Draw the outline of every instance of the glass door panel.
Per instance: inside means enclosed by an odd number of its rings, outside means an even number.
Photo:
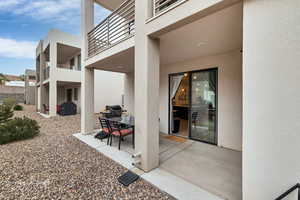
[[[189,123],[188,118],[189,120],[189,101],[190,103],[189,97],[190,92],[189,88],[190,84],[189,75],[188,73],[183,73],[179,74],[171,75],[169,80],[170,82],[169,103],[170,107],[169,126],[170,133],[179,136],[184,137],[188,137],[189,133],[188,129]]]
[[[217,111],[217,70],[211,70],[207,71],[191,72],[191,94],[190,117],[190,137],[193,139],[214,144],[217,144],[217,129],[216,125]]]

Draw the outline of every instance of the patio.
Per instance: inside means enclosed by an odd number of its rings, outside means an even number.
[[[132,145],[132,137],[125,137],[121,147],[121,151],[118,150],[118,138],[114,138],[111,147],[106,145],[106,138],[102,142],[94,137],[95,133],[90,135],[74,134],[75,137],[127,168],[135,172],[151,183],[167,192],[177,198],[191,199],[199,199],[199,196],[206,200],[228,199],[233,200],[240,200],[242,197],[242,153],[237,151],[230,150],[211,145],[161,133],[160,135],[159,152],[160,166],[156,169],[148,173],[146,173],[132,166],[133,160],[131,156],[134,152]],[[172,184],[172,179],[176,179],[176,183],[182,186]],[[190,194],[189,198],[187,198],[186,194]],[[181,191],[176,191],[179,187]]]

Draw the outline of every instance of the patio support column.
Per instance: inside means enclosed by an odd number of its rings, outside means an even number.
[[[49,115],[52,117],[57,115],[57,82],[56,78],[57,58],[57,43],[55,42],[51,42],[50,45],[50,65],[49,84]]]
[[[38,97],[40,100],[40,104],[38,108],[39,112],[44,113],[45,111],[43,107],[43,105],[45,102],[45,94],[46,90],[43,84],[44,79],[45,79],[44,75],[43,70],[45,67],[46,66],[45,61],[45,56],[44,52],[41,52],[40,55],[40,59],[39,57],[40,61],[40,90],[39,97]]]
[[[94,127],[94,71],[95,70],[91,69],[84,68],[82,74],[82,92],[81,96],[82,100],[81,121],[81,132],[84,134],[90,133],[93,131]]]
[[[136,152],[141,154],[141,163],[139,167],[145,171],[149,171],[159,166],[159,51],[159,41],[148,37],[145,32],[145,21],[151,14],[151,0],[146,1],[136,0],[136,25],[135,48],[135,114]]]
[[[94,128],[94,70],[86,68],[85,60],[88,56],[88,50],[87,52],[88,47],[87,34],[90,31],[94,28],[94,0],[81,0],[81,17],[82,51],[82,73],[81,80],[82,78],[81,93],[81,133],[84,134],[91,133]]]

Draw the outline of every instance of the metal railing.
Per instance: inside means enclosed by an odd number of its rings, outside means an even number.
[[[154,16],[160,13],[168,8],[174,4],[180,1],[183,1],[181,0],[153,0],[153,8]]]
[[[50,73],[50,67],[49,66],[45,68],[44,71],[44,80],[45,80],[49,79]]]
[[[135,0],[127,0],[124,2],[104,20],[91,31],[88,34],[88,56],[91,57],[112,46],[113,45],[134,35],[135,23]]]
[[[298,200],[300,200],[300,184],[298,183],[292,187],[287,191],[275,199],[276,200],[282,200],[284,199],[290,194],[296,190],[298,190]]]

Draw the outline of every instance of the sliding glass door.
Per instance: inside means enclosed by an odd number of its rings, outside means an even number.
[[[188,138],[213,144],[217,144],[217,69],[209,69],[211,70],[206,70],[187,72],[170,75],[169,80],[169,133],[174,135]]]
[[[190,138],[213,144],[217,144],[217,71],[215,68],[214,70],[200,71],[191,73],[191,88],[190,111]]]

